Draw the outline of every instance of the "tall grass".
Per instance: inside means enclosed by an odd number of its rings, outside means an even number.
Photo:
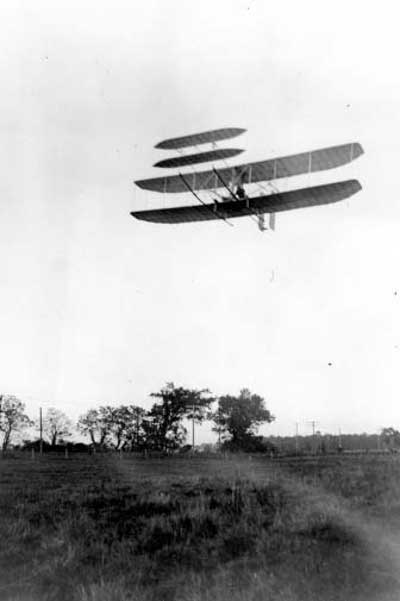
[[[382,527],[397,503],[399,464],[390,458],[363,462],[349,461],[278,464],[244,457],[238,461],[174,459],[147,461],[85,456],[63,460],[13,460],[0,462],[0,599],[19,601],[229,601],[251,600],[295,601],[388,601],[400,598],[397,570],[400,564],[382,535]],[[373,548],[379,534],[379,553]]]

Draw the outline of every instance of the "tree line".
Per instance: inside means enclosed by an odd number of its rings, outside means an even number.
[[[301,455],[318,454],[322,455],[326,454],[348,452],[357,452],[362,451],[366,452],[387,451],[396,452],[400,450],[400,432],[392,427],[386,427],[381,429],[379,433],[364,433],[338,434],[322,433],[318,431],[314,434],[294,436],[269,436],[265,439],[275,448],[277,453],[281,455]]]
[[[370,450],[400,450],[400,432],[392,427],[383,428],[380,434],[346,434],[336,435],[316,433],[308,436],[256,436],[259,425],[272,422],[275,418],[266,407],[264,399],[244,388],[238,396],[226,395],[215,397],[206,389],[199,390],[177,387],[170,382],[159,391],[150,395],[155,401],[147,412],[142,406],[122,404],[118,406],[102,405],[88,410],[81,416],[76,424],[63,412],[54,407],[47,410],[43,419],[43,441],[51,448],[66,444],[76,432],[85,437],[92,448],[134,451],[157,451],[168,452],[193,446],[186,443],[188,436],[188,419],[194,426],[211,420],[213,430],[218,438],[218,446],[221,450],[258,452],[269,451],[282,455],[305,454],[320,454],[345,451]],[[31,419],[25,412],[25,404],[15,396],[0,394],[0,445],[4,452],[33,427],[38,427],[38,422]],[[35,443],[35,437],[24,439],[25,447]]]
[[[81,415],[76,425],[76,430],[87,438],[93,448],[136,451],[156,451],[169,452],[184,447],[187,439],[188,430],[185,424],[189,419],[193,427],[207,420],[212,422],[212,429],[217,435],[220,448],[234,450],[257,451],[266,449],[263,437],[256,435],[260,424],[272,422],[275,418],[266,407],[264,398],[243,388],[238,396],[226,395],[215,398],[207,388],[199,390],[177,387],[172,383],[168,383],[161,390],[150,395],[154,400],[152,407],[146,411],[142,406],[122,404],[118,406],[103,405],[90,409]],[[25,404],[13,395],[0,395],[0,429],[1,443],[3,451],[10,447],[12,436],[17,434],[21,435],[28,428],[38,424],[29,418],[25,411]],[[73,436],[74,425],[65,413],[55,408],[49,408],[43,417],[43,438],[52,447],[65,443]]]

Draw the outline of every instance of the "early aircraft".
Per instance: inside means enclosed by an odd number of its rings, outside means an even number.
[[[317,172],[341,166],[350,162],[364,153],[360,143],[348,143],[293,155],[233,166],[215,167],[209,170],[178,174],[136,181],[135,184],[141,189],[164,193],[174,193],[191,192],[199,204],[137,211],[131,213],[135,218],[146,221],[169,224],[220,219],[231,225],[230,218],[248,216],[256,220],[261,231],[266,230],[264,214],[269,214],[269,227],[274,230],[275,222],[275,213],[288,210],[332,203],[348,198],[362,189],[360,183],[354,179],[327,184],[281,192],[272,183],[269,191],[260,182],[268,182],[297,175]],[[225,160],[241,153],[242,149],[216,147],[216,142],[238,136],[246,130],[240,128],[225,128],[162,141],[155,147],[162,149],[174,149],[181,153],[182,149],[190,146],[197,147],[202,144],[211,144],[213,149],[193,154],[181,154],[176,157],[162,160],[154,165],[161,168],[186,167],[201,163]],[[211,201],[203,198],[200,194],[211,194]]]

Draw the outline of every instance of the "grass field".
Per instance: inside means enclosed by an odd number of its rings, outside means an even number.
[[[400,460],[396,457],[328,457],[305,460],[281,461],[244,457],[232,459],[192,457],[144,460],[130,457],[81,455],[68,458],[46,456],[33,460],[28,456],[0,460],[0,599],[10,601],[170,601],[398,601],[400,597]]]

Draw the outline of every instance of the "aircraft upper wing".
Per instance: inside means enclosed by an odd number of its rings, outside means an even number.
[[[228,183],[240,179],[241,184],[247,184],[272,180],[307,173],[311,173],[333,168],[346,164],[363,154],[362,146],[358,143],[349,143],[294,155],[241,165],[234,167],[219,169],[219,173],[223,180]],[[176,193],[187,192],[188,188],[180,176],[176,175],[135,181],[135,185],[143,189],[164,193]],[[222,187],[221,181],[213,170],[208,170],[195,173],[185,174],[185,178],[193,190],[217,189]]]
[[[235,137],[245,132],[246,130],[242,128],[223,128],[220,129],[203,132],[170,139],[164,140],[156,145],[155,148],[164,149],[179,149],[190,146],[195,146],[207,143],[214,143],[223,140]]]
[[[236,201],[230,201],[214,204],[184,206],[172,208],[140,211],[132,212],[131,215],[140,220],[168,224],[218,219],[226,219],[251,215],[261,213],[274,213],[289,210],[338,202],[353,195],[361,189],[360,183],[356,180],[345,181],[262,196]]]

